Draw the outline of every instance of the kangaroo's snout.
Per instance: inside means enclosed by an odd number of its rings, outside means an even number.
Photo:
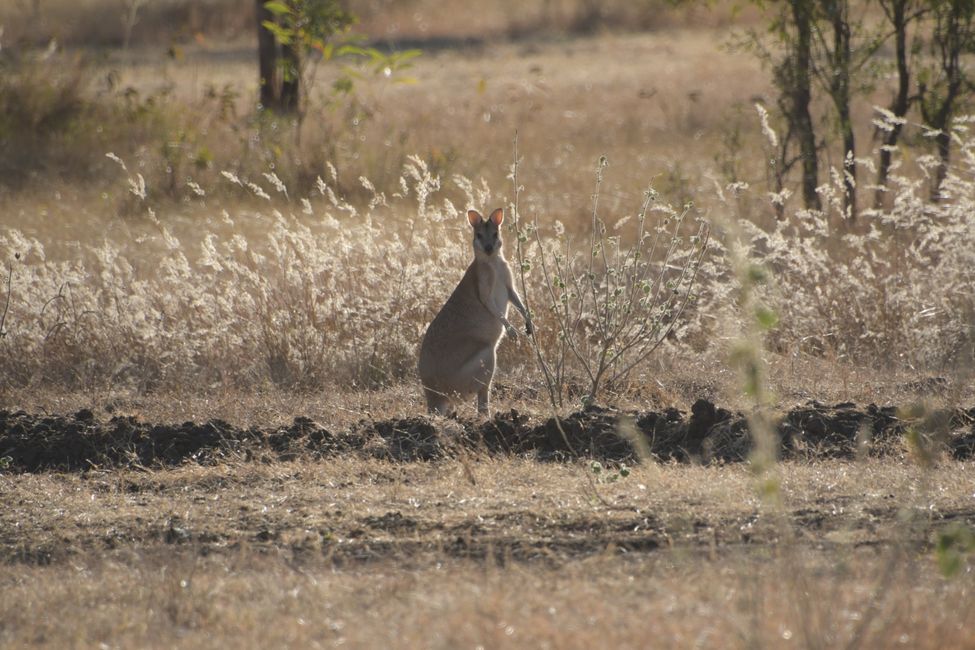
[[[486,254],[490,255],[493,251],[495,247],[491,244],[485,244],[484,246],[484,250]]]

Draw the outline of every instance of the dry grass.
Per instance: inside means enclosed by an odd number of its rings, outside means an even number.
[[[569,221],[586,215],[594,160],[607,153],[611,166],[603,196],[609,210],[634,209],[651,178],[659,191],[677,202],[700,197],[701,188],[710,186],[719,157],[735,156],[739,175],[756,181],[763,177],[762,163],[741,152],[730,152],[722,142],[735,129],[755,147],[758,125],[749,108],[753,99],[767,93],[768,83],[757,63],[745,54],[730,54],[720,49],[727,32],[692,30],[527,44],[496,43],[489,47],[426,52],[408,73],[420,81],[412,86],[368,77],[360,83],[356,100],[321,106],[341,66],[321,66],[315,79],[315,100],[296,147],[293,127],[285,120],[257,121],[252,114],[256,73],[251,49],[188,45],[177,60],[148,51],[125,61],[110,60],[94,69],[92,94],[135,108],[110,123],[99,123],[97,133],[77,149],[66,143],[75,165],[105,180],[89,188],[40,177],[28,197],[9,196],[12,219],[39,194],[43,199],[54,189],[101,213],[107,205],[98,196],[107,191],[112,212],[122,197],[116,168],[96,154],[114,150],[147,178],[150,196],[164,203],[179,197],[195,198],[185,184],[191,179],[209,190],[212,201],[240,202],[218,174],[225,169],[256,179],[271,167],[296,192],[306,192],[331,161],[339,171],[338,189],[355,201],[368,199],[357,180],[363,175],[388,194],[394,192],[406,156],[417,154],[439,175],[484,178],[496,192],[505,187],[515,130],[520,134],[527,208]],[[619,65],[624,61],[641,61],[639,66]],[[105,87],[110,74],[114,90]]]
[[[188,40],[201,33],[226,38],[238,37],[253,32],[253,3],[245,5],[242,12],[241,4],[232,0],[161,0],[140,3],[133,24],[129,24],[130,16],[127,10],[134,4],[131,0],[11,0],[0,7],[0,24],[4,25],[4,41],[8,44],[20,45],[27,44],[46,46],[51,39],[70,47],[117,47],[123,45],[128,27],[131,44],[164,47],[170,43]]]
[[[388,197],[374,190],[372,204],[358,209],[333,196],[334,176],[308,198],[271,196],[275,185],[261,177],[262,210],[219,211],[204,197],[186,213],[157,217],[149,199],[132,199],[144,216],[95,216],[59,199],[43,221],[0,231],[11,285],[11,301],[1,345],[10,353],[0,359],[6,390],[54,386],[97,394],[123,391],[180,393],[187,382],[210,395],[276,387],[309,391],[339,388],[339,394],[414,382],[415,349],[424,328],[457,280],[470,255],[463,224],[455,216],[459,207],[503,203],[502,193],[455,176],[449,183],[416,159],[404,170],[402,190]],[[963,166],[952,179],[958,189],[953,202],[915,212],[917,186],[908,186],[891,213],[878,213],[867,232],[836,237],[827,215],[807,214],[767,231],[740,219],[757,263],[767,264],[773,278],[760,297],[780,314],[780,323],[768,337],[776,391],[781,397],[891,401],[897,394],[879,394],[879,386],[910,394],[909,383],[930,372],[946,377],[945,388],[960,400],[971,393],[971,321],[971,218],[975,187]],[[696,288],[699,296],[659,359],[644,364],[617,398],[656,399],[671,391],[683,397],[685,388],[669,386],[670,369],[678,369],[687,388],[731,399],[738,395],[732,374],[714,362],[723,359],[741,333],[744,318],[736,303],[737,279],[730,269],[728,250],[738,244],[726,231],[717,236]],[[541,382],[525,340],[503,343],[501,381],[526,394],[540,395]],[[558,335],[537,262],[527,279],[527,296],[536,314],[541,349],[551,352]],[[541,242],[528,249],[529,259],[537,259],[537,246],[562,246],[579,234],[543,227]],[[725,198],[717,224],[733,223],[742,206]],[[663,204],[649,217],[651,229],[674,213]],[[705,369],[695,380],[683,367],[692,361]],[[129,165],[128,179],[139,192],[137,167]],[[224,178],[224,183],[249,194],[253,190]],[[619,212],[604,207],[611,228]]]
[[[325,390],[296,391],[269,386],[258,389],[202,389],[195,385],[179,385],[147,395],[137,387],[93,388],[85,391],[64,390],[57,386],[10,387],[0,392],[0,408],[31,413],[72,414],[81,409],[91,409],[97,417],[132,416],[144,422],[159,423],[204,422],[215,418],[243,427],[271,428],[290,425],[298,414],[332,428],[349,428],[364,419],[395,419],[424,411],[425,405],[418,382],[408,381],[372,390],[338,386]],[[949,408],[975,403],[975,388],[962,377],[947,377],[943,387],[909,369],[880,373],[870,367],[827,359],[783,357],[769,354],[766,359],[770,388],[775,405],[784,411],[813,399],[826,404],[843,403],[890,405],[906,408],[917,404]],[[688,412],[695,401],[705,398],[724,408],[747,411],[753,404],[741,390],[740,379],[733,370],[710,359],[678,354],[661,356],[647,364],[650,381],[614,398],[621,409],[658,410],[673,406]],[[507,345],[501,349],[505,365],[498,370],[495,386],[495,408],[548,417],[552,409],[531,368],[522,366],[523,358]],[[460,409],[463,416],[475,417],[474,399]]]
[[[893,571],[901,587],[881,598],[878,613],[869,610],[875,593],[885,587],[885,563],[869,550],[851,554],[851,566],[840,570],[812,550],[796,561],[766,557],[764,553],[732,552],[717,562],[698,562],[669,555],[616,559],[597,558],[556,568],[497,567],[450,561],[413,570],[395,562],[348,570],[313,563],[299,565],[271,556],[138,558],[81,562],[68,569],[43,567],[0,571],[6,617],[0,639],[11,646],[86,647],[101,644],[151,648],[232,646],[244,648],[288,647],[392,647],[445,648],[469,647],[586,648],[604,644],[622,648],[667,647],[744,648],[759,646],[833,647],[857,640],[857,647],[971,648],[974,602],[970,580],[947,582],[932,573],[927,559],[912,560]],[[798,598],[789,582],[798,570],[809,575]],[[38,616],[56,610],[59,616]]]
[[[950,181],[951,199],[937,208],[923,203],[925,167],[906,154],[891,210],[865,215],[862,228],[838,227],[834,213],[795,213],[776,225],[766,197],[759,125],[746,107],[768,92],[768,78],[748,56],[723,51],[729,14],[703,20],[696,9],[645,13],[670,30],[566,38],[587,29],[582,0],[482,3],[378,0],[359,4],[364,30],[378,40],[425,42],[412,86],[365,79],[355,100],[325,110],[319,93],[297,144],[292,124],[253,116],[255,66],[247,13],[211,29],[231,4],[214,0],[171,30],[156,29],[159,16],[180,16],[190,3],[156,2],[133,32],[133,49],[73,69],[71,51],[31,63],[39,83],[16,86],[38,107],[0,126],[6,170],[0,201],[0,309],[11,269],[11,304],[0,338],[0,407],[61,414],[83,408],[160,423],[221,418],[240,425],[281,426],[300,414],[338,428],[364,418],[399,418],[422,410],[412,365],[420,334],[470,257],[458,209],[495,207],[510,200],[511,141],[519,131],[523,216],[539,216],[548,243],[587,234],[593,162],[604,153],[611,162],[600,203],[608,225],[638,209],[648,180],[661,192],[658,221],[689,199],[715,226],[715,249],[701,280],[702,298],[666,351],[645,364],[633,385],[608,397],[624,406],[685,407],[701,396],[736,409],[749,405],[725,359],[752,317],[737,308],[738,283],[726,262],[737,232],[774,279],[758,292],[782,317],[763,354],[778,405],[820,400],[906,404],[925,399],[953,406],[972,402],[973,141],[965,135]],[[952,581],[941,576],[931,546],[947,525],[975,526],[975,480],[971,463],[945,463],[926,470],[898,460],[778,465],[772,473],[782,502],[762,497],[749,465],[704,467],[646,464],[611,483],[584,464],[550,464],[462,455],[441,463],[394,463],[342,457],[323,462],[233,463],[171,470],[0,475],[0,646],[68,647],[334,646],[499,647],[974,647],[975,598],[970,556]],[[118,42],[117,4],[50,1],[41,7],[68,20],[16,24],[0,9],[6,40]],[[538,414],[549,411],[526,343],[504,342],[496,404]],[[590,25],[635,24],[634,3],[613,2]],[[541,333],[554,338],[535,279],[528,279]],[[338,72],[323,66],[315,86],[321,94]],[[271,171],[287,183],[288,196],[277,194]],[[869,128],[869,106],[860,106],[857,121]],[[127,169],[103,156],[119,153]],[[947,381],[916,383],[932,373]]]
[[[165,391],[178,394],[188,376],[211,395],[243,389],[377,387],[412,381],[415,341],[468,260],[458,209],[505,204],[512,196],[509,174],[513,134],[520,133],[521,215],[539,218],[545,242],[554,244],[556,221],[577,241],[587,236],[594,160],[605,152],[610,160],[599,202],[608,227],[637,211],[649,181],[660,194],[654,224],[693,199],[693,215],[714,224],[713,259],[700,281],[701,299],[673,340],[668,359],[645,365],[634,383],[635,399],[695,398],[669,378],[733,402],[738,388],[720,363],[743,329],[726,255],[739,236],[774,278],[761,296],[782,318],[769,340],[777,394],[790,401],[810,398],[888,401],[898,396],[877,390],[876,368],[897,379],[878,382],[895,389],[925,373],[947,377],[960,397],[971,389],[971,208],[975,195],[966,156],[957,156],[951,200],[935,210],[923,207],[925,169],[903,162],[891,210],[865,216],[857,229],[837,222],[835,213],[794,213],[777,224],[765,193],[759,122],[746,106],[769,90],[767,77],[750,56],[722,49],[728,30],[692,27],[666,32],[509,42],[428,52],[417,61],[415,85],[396,84],[382,78],[363,80],[357,99],[326,111],[316,99],[297,146],[291,124],[253,117],[253,51],[221,43],[188,45],[172,58],[145,49],[94,65],[89,96],[103,94],[118,113],[85,113],[70,125],[83,138],[51,137],[44,142],[63,157],[58,165],[29,170],[31,146],[6,150],[25,181],[0,192],[0,253],[14,273],[12,309],[6,327],[3,390],[55,385],[91,393]],[[504,343],[505,381],[527,394],[541,388],[523,344]],[[556,335],[537,270],[528,279],[545,346],[552,347]],[[335,78],[337,65],[318,70],[319,93]],[[289,188],[285,198],[264,175],[271,171]],[[108,150],[121,155],[127,170],[102,155]],[[320,177],[340,199],[318,193]],[[65,61],[57,54],[45,64],[54,70]],[[752,185],[727,185],[732,177]]]
[[[406,154],[418,154],[449,172],[503,181],[513,129],[520,127],[527,151],[546,152],[542,165],[532,165],[563,182],[554,185],[561,191],[574,185],[558,168],[590,167],[595,158],[608,151],[619,168],[635,170],[636,182],[618,177],[617,184],[638,195],[650,176],[669,175],[676,184],[694,184],[699,162],[711,165],[723,134],[740,126],[755,132],[735,111],[766,90],[768,81],[748,55],[722,53],[720,46],[728,35],[730,8],[701,13],[692,8],[669,12],[649,3],[628,9],[629,3],[611,3],[598,11],[606,17],[629,13],[665,22],[670,29],[653,34],[590,39],[538,38],[537,30],[561,33],[566,21],[554,18],[584,12],[576,1],[524,3],[484,3],[473,11],[464,3],[366,2],[358,9],[363,18],[362,32],[383,39],[417,39],[431,46],[411,74],[420,81],[414,88],[375,82],[361,82],[358,100],[325,107],[321,101],[313,102],[302,151],[293,151],[293,139],[270,128],[254,129],[255,71],[252,35],[236,28],[208,39],[191,40],[166,56],[161,46],[143,47],[135,37],[133,50],[122,57],[110,50],[95,66],[91,95],[105,101],[117,93],[124,103],[151,101],[173,117],[163,141],[183,149],[160,159],[158,136],[136,143],[147,147],[145,164],[156,168],[151,189],[159,190],[175,158],[195,159],[203,148],[213,154],[218,171],[239,160],[257,174],[272,161],[285,181],[313,181],[326,159],[349,169],[349,182],[364,174],[384,190],[395,181]],[[96,18],[97,11],[117,13],[122,3],[89,0],[84,3],[41,3],[41,17],[48,16],[81,44],[91,46],[105,39],[59,14],[75,12],[101,29],[121,29],[121,19]],[[102,149],[118,151],[137,129],[104,124]],[[164,38],[173,20],[148,15],[135,26],[156,38]],[[206,99],[209,88],[228,91],[237,114],[225,122],[217,116],[227,104]],[[232,2],[201,3],[201,13],[229,7],[233,26],[248,18]],[[328,90],[341,65],[322,66],[315,85],[319,94]],[[18,41],[17,19],[30,13],[10,6],[6,39]],[[143,11],[186,9],[185,2],[176,0],[148,5]],[[241,129],[265,140],[247,157]],[[484,39],[466,47],[437,49],[442,38],[447,45],[473,37]],[[527,30],[534,37],[510,43],[503,34]],[[618,22],[632,29],[642,23],[625,14]],[[554,136],[562,151],[549,151]],[[623,61],[641,61],[639,66],[620,66]],[[540,28],[518,27],[526,19]],[[43,33],[47,27],[43,20],[34,29]],[[190,34],[199,31],[188,18]],[[551,188],[532,182],[540,192]],[[684,148],[693,137],[693,150]]]
[[[434,46],[491,39],[553,37],[566,34],[585,34],[608,30],[648,30],[690,25],[714,27],[742,21],[742,13],[730,2],[719,2],[707,7],[676,7],[666,0],[610,1],[592,2],[585,0],[504,0],[473,5],[462,0],[353,0],[345,4],[360,20],[356,31],[380,42],[422,41]],[[12,0],[0,8],[0,24],[6,24],[5,40],[18,44],[31,43],[45,45],[52,37],[70,46],[120,46],[125,40],[128,0]],[[229,40],[252,35],[255,5],[228,0],[157,0],[140,5],[130,35],[133,45],[165,45],[185,42],[201,37],[212,40]]]
[[[974,594],[969,565],[952,581],[939,576],[928,543],[947,520],[973,522],[971,466],[951,463],[928,472],[900,463],[781,465],[785,519],[758,497],[748,468],[642,467],[615,483],[591,486],[582,467],[485,460],[403,465],[356,460],[325,463],[189,467],[167,472],[1,477],[7,507],[1,515],[4,559],[54,562],[46,567],[16,562],[0,569],[0,641],[7,645],[84,646],[100,643],[154,647],[214,645],[265,647],[269,644],[440,647],[590,647],[596,641],[622,647],[664,646],[743,647],[792,643],[827,648],[855,641],[862,647],[971,647]],[[58,617],[39,617],[42,611],[59,611]]]

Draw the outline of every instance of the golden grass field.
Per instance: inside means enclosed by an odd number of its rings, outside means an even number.
[[[715,158],[741,156],[735,164],[743,179],[763,182],[761,165],[727,149],[721,140],[742,129],[755,141],[759,130],[752,104],[767,91],[768,83],[758,64],[745,54],[722,51],[728,31],[675,30],[558,41],[492,43],[461,50],[433,50],[420,57],[408,74],[420,81],[410,85],[367,79],[361,85],[361,108],[317,108],[307,116],[298,156],[286,125],[259,134],[268,142],[241,143],[237,122],[223,120],[217,100],[207,98],[208,88],[233,90],[232,109],[244,117],[252,108],[253,52],[246,46],[186,45],[179,61],[150,50],[94,69],[90,83],[101,92],[110,70],[120,88],[131,88],[137,98],[155,98],[188,123],[142,125],[115,133],[110,123],[95,138],[97,144],[135,164],[146,177],[150,194],[159,199],[187,194],[185,180],[190,178],[218,197],[229,190],[219,172],[230,170],[258,179],[271,163],[288,185],[311,186],[308,166],[325,175],[325,160],[337,166],[341,188],[355,198],[364,196],[357,179],[363,175],[388,194],[394,192],[407,155],[418,155],[447,181],[456,173],[485,181],[496,193],[507,192],[514,136],[517,131],[529,208],[549,218],[584,219],[588,213],[595,160],[605,153],[611,161],[605,191],[606,207],[616,212],[635,209],[649,184],[675,201],[689,200],[723,179]],[[53,186],[65,200],[77,199],[110,220],[126,193],[124,181],[113,162],[95,156],[89,170],[68,169],[66,184],[43,175],[35,191],[53,212],[60,201],[50,190]],[[160,127],[174,150],[161,161],[156,146],[132,149],[129,138]],[[335,78],[337,66],[321,66],[313,93],[324,93]],[[14,217],[25,210],[17,193],[8,193],[4,200]],[[102,180],[95,186],[70,181],[74,175],[96,172]],[[212,165],[193,164],[202,149],[215,159]],[[640,65],[620,65],[621,61],[638,61]]]
[[[643,647],[975,648],[975,474],[970,452],[951,455],[941,448],[951,413],[953,441],[973,435],[975,140],[960,130],[948,202],[926,205],[924,139],[909,134],[889,206],[850,226],[832,210],[806,214],[792,201],[779,222],[767,196],[768,151],[754,104],[775,104],[767,69],[729,44],[741,30],[763,24],[757,11],[651,2],[392,0],[352,2],[369,42],[422,48],[406,83],[364,72],[353,98],[328,93],[347,61],[320,64],[300,136],[290,120],[256,116],[256,71],[252,16],[230,2],[157,1],[144,7],[123,52],[121,1],[24,0],[0,6],[0,133],[0,524],[0,647]],[[583,253],[591,231],[596,162],[604,154],[609,162],[599,194],[599,216],[627,247],[648,186],[658,193],[645,221],[656,230],[687,209],[680,244],[704,221],[711,225],[711,246],[681,326],[627,378],[601,393],[600,403],[643,412],[677,408],[688,414],[698,399],[772,421],[808,402],[896,405],[904,433],[883,456],[814,448],[779,463],[644,459],[627,470],[580,455],[556,462],[459,445],[429,462],[353,452],[200,456],[175,465],[127,463],[25,470],[13,463],[14,411],[63,424],[88,408],[95,422],[72,430],[95,446],[117,417],[157,425],[223,420],[240,429],[287,427],[300,415],[335,433],[424,416],[414,357],[424,329],[470,260],[465,208],[508,208],[507,255],[512,260],[519,229],[537,224],[540,238],[524,244],[532,261],[570,244]],[[504,415],[515,409],[536,423],[579,410],[586,373],[569,362],[559,404],[551,404],[529,340],[503,341],[493,406]],[[538,350],[556,359],[560,340],[544,274],[535,262],[521,287],[535,315]],[[871,156],[872,104],[886,104],[888,88],[883,83],[855,109],[864,159]],[[764,401],[746,392],[741,358],[760,367]],[[769,280],[748,290],[741,258],[767,269]],[[777,326],[757,332],[752,303],[775,310]],[[457,422],[428,421],[448,442]],[[517,213],[511,170],[518,133]],[[837,183],[823,177],[827,200]]]

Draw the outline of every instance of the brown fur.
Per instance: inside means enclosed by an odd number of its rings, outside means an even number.
[[[532,333],[531,320],[513,284],[511,272],[501,250],[502,244],[499,227],[503,221],[503,211],[497,208],[486,221],[475,211],[469,211],[468,217],[473,229],[475,258],[459,283],[428,328],[421,345],[419,364],[419,372],[429,412],[446,414],[450,403],[456,398],[477,394],[478,413],[489,414],[489,392],[496,365],[496,350],[505,328],[512,337],[518,335],[507,319],[508,303],[514,304],[526,319],[526,332]]]

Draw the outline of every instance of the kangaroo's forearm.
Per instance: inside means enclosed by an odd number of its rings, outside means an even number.
[[[529,319],[528,312],[516,290],[512,287],[508,287],[508,296],[511,303],[522,315],[527,320]]]
[[[534,331],[534,326],[530,315],[527,309],[524,305],[517,291],[510,285],[508,285],[508,294],[509,300],[521,314],[525,321],[525,330],[527,334],[532,335]]]

